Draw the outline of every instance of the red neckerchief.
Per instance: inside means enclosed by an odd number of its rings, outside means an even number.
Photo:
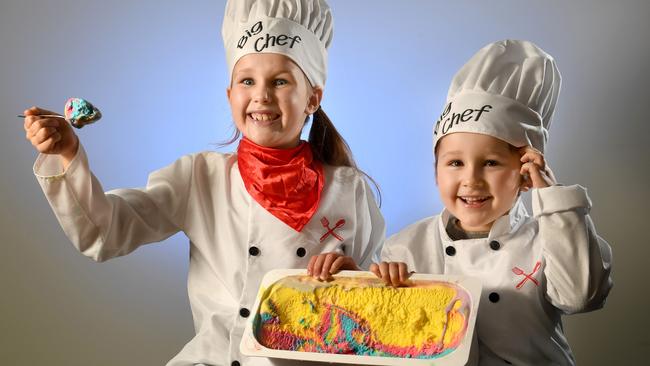
[[[323,165],[318,161],[314,160],[309,142],[301,141],[297,147],[289,149],[277,149],[260,146],[243,137],[239,144],[237,158],[240,172],[247,191],[255,200],[270,213],[297,231],[301,231],[315,213],[319,205],[321,194],[324,184]]]

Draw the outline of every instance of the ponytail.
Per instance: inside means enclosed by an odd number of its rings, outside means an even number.
[[[310,130],[308,140],[311,145],[315,158],[324,163],[333,166],[345,166],[357,168],[348,144],[338,132],[329,118],[320,106],[317,111],[313,114],[312,124]]]
[[[351,167],[359,171],[371,181],[377,192],[379,205],[381,206],[381,192],[379,187],[375,180],[357,167],[350,148],[321,107],[313,114],[308,140],[310,144],[315,158],[325,164],[333,166],[344,166]]]

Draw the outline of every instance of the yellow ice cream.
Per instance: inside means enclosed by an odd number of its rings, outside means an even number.
[[[261,343],[273,348],[316,351],[317,352],[348,353],[352,349],[358,354],[415,357],[435,356],[446,352],[457,345],[465,331],[469,308],[469,298],[463,290],[453,284],[429,281],[417,281],[416,286],[397,288],[385,286],[380,280],[373,278],[341,278],[329,283],[323,283],[306,276],[291,276],[278,281],[266,290],[259,309],[260,321],[257,333],[262,336]]]

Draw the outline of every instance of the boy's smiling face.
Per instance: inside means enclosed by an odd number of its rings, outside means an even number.
[[[522,183],[520,155],[517,150],[507,143],[494,137],[482,134],[458,132],[447,135],[438,142],[437,153],[436,180],[443,203],[453,216],[459,219],[461,227],[467,231],[488,231],[497,219],[509,212],[518,196]]]
[[[285,55],[267,53],[245,55],[239,60],[233,70],[231,87],[226,90],[234,121],[239,131],[247,138],[258,145],[275,148],[291,148],[298,145],[301,131],[308,115],[315,112],[319,106],[322,95],[322,89],[311,87],[301,69]]]

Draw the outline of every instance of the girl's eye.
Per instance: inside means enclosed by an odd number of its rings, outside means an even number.
[[[450,166],[454,167],[458,167],[462,166],[462,161],[458,160],[450,160],[447,165]]]
[[[288,84],[288,81],[284,79],[278,79],[274,80],[274,85],[277,86],[282,86]]]
[[[489,167],[492,166],[497,166],[500,164],[495,160],[487,160],[485,163],[485,165]]]

